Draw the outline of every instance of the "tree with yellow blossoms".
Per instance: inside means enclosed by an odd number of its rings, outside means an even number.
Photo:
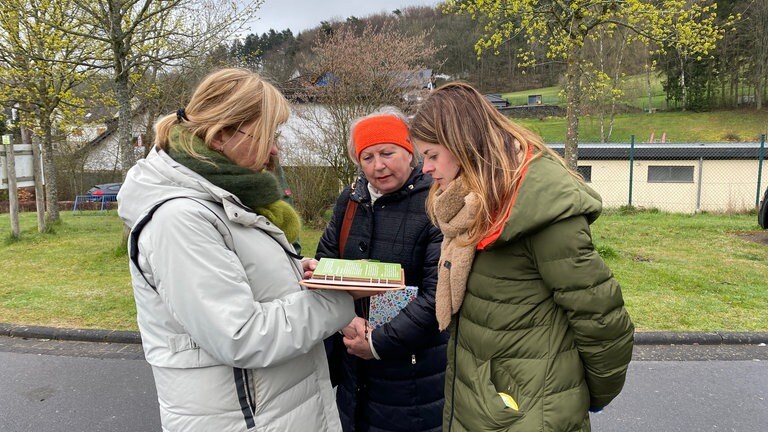
[[[512,38],[523,38],[531,49],[519,51],[518,58],[521,65],[532,65],[542,60],[534,54],[537,49],[543,52],[547,61],[560,61],[566,65],[564,91],[566,98],[567,130],[565,148],[565,159],[574,170],[578,159],[579,107],[583,90],[582,77],[589,67],[584,50],[586,42],[601,37],[608,37],[620,28],[630,30],[631,36],[626,39],[628,44],[638,40],[653,47],[673,47],[686,59],[696,58],[708,55],[725,31],[715,23],[717,4],[712,0],[449,0],[443,5],[447,13],[466,14],[484,23],[483,35],[476,43],[475,47],[478,54],[488,50],[498,51],[499,47]]]
[[[76,64],[72,60],[92,57],[99,53],[100,48],[85,38],[70,34],[60,29],[74,26],[77,18],[71,0],[0,0],[0,103],[5,106],[15,106],[21,114],[19,126],[38,137],[35,141],[41,143],[43,164],[42,169],[45,180],[45,221],[38,220],[39,231],[46,231],[46,225],[59,220],[57,175],[54,161],[58,135],[71,122],[83,115],[82,88],[75,90],[94,74],[93,69]]]

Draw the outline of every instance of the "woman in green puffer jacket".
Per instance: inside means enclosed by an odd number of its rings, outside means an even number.
[[[538,136],[508,120],[494,109],[477,90],[463,83],[450,83],[434,91],[419,109],[412,122],[411,133],[416,149],[424,157],[423,171],[435,179],[427,203],[429,215],[444,234],[436,295],[436,313],[440,329],[450,328],[443,420],[444,431],[590,431],[589,412],[599,412],[621,392],[632,353],[634,328],[625,307],[619,285],[593,246],[589,226],[601,213],[601,198],[546,147]]]

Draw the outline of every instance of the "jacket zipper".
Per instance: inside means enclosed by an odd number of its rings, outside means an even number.
[[[411,364],[414,365],[416,364],[416,358],[415,354],[413,354],[411,360]]]

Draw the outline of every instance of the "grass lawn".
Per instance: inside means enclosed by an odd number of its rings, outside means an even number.
[[[117,329],[136,329],[135,309],[127,266],[127,255],[120,251],[122,224],[114,210],[103,215],[95,211],[83,211],[79,217],[63,210],[61,223],[55,226],[50,234],[37,233],[35,212],[22,213],[20,219],[22,233],[19,241],[11,240],[9,214],[0,214],[0,259],[3,276],[0,280],[0,321],[21,324],[36,324],[48,326]]]
[[[760,142],[760,136],[768,131],[768,110],[759,111],[749,110],[733,110],[697,113],[691,112],[658,112],[650,114],[625,114],[616,116],[614,128],[610,141],[614,143],[629,143],[631,135],[635,135],[635,143],[648,142],[650,135],[653,133],[657,142],[661,139],[662,134],[666,133],[666,142],[671,143],[740,141],[745,142]],[[565,118],[549,118],[543,119],[515,118],[514,121],[536,132],[548,143],[564,143],[567,124]],[[579,132],[579,143],[599,142],[600,132],[599,118],[594,116],[585,116],[580,119]],[[607,118],[604,126],[608,128]]]
[[[764,235],[758,228],[755,215],[677,215],[647,212],[625,214],[608,212],[593,225],[594,242],[621,283],[628,309],[639,330],[716,331],[768,331],[765,315],[768,305],[768,244],[744,239],[743,234]],[[0,322],[32,325],[129,330],[136,330],[135,313],[126,255],[120,248],[121,224],[115,213],[84,212],[78,216],[62,211],[62,222],[49,234],[37,234],[34,213],[21,213],[22,237],[20,241],[11,241],[8,214],[0,215],[0,259],[3,277],[0,281]],[[303,254],[313,255],[320,231],[307,229],[302,234]]]
[[[756,215],[719,215],[707,214],[691,215],[644,212],[624,215],[608,212],[595,223],[593,230],[595,244],[622,285],[627,308],[639,330],[719,330],[768,331],[768,322],[764,318],[768,300],[768,232],[761,231],[756,222]]]

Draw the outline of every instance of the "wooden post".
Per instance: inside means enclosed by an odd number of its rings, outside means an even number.
[[[27,128],[22,128],[21,133],[22,137],[22,141],[30,143],[32,147],[33,174],[35,193],[37,219],[38,231],[42,233],[46,231],[45,212],[45,193],[42,178],[41,155],[39,144],[33,141],[31,131]]]
[[[12,134],[7,136],[8,139],[3,138],[3,144],[4,144],[8,187],[9,205],[9,209],[11,225],[11,233],[14,238],[19,239],[20,237],[19,212],[19,205],[17,191],[16,172],[13,139]]]

